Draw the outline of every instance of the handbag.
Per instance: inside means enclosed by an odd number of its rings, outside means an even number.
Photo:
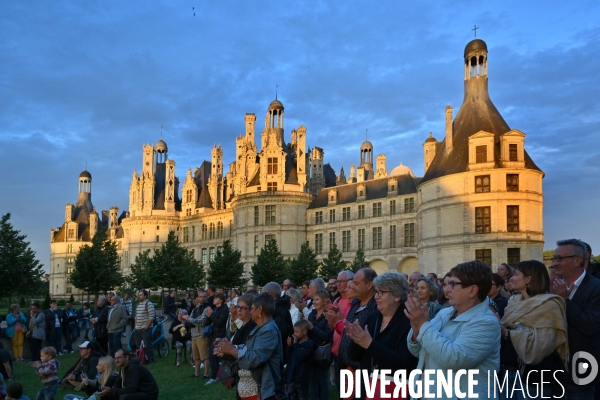
[[[136,350],[136,358],[141,362],[139,363],[143,365],[148,364],[148,360],[146,352],[146,348],[143,341],[142,341],[139,349]]]
[[[319,362],[324,361],[329,361],[331,356],[331,348],[332,346],[331,342],[327,343],[327,344],[319,346],[314,350],[313,357],[313,361]]]
[[[221,364],[218,372],[217,377],[226,388],[232,388],[236,386],[237,376],[239,367],[238,366],[237,361],[233,361],[223,360]]]

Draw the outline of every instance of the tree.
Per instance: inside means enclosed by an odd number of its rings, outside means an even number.
[[[131,266],[131,274],[127,277],[126,281],[129,286],[136,290],[145,289],[158,290],[159,288],[176,289],[185,289],[198,287],[205,278],[205,274],[203,266],[194,257],[193,252],[181,247],[174,231],[170,231],[168,235],[167,242],[162,244],[160,248],[155,250],[153,256],[150,249],[136,255],[135,261]]]
[[[97,296],[101,293],[105,293],[118,287],[123,283],[124,279],[120,269],[120,259],[117,253],[117,248],[116,243],[110,240],[106,234],[106,230],[103,229],[98,231],[93,237],[91,246],[87,244],[81,247],[75,258],[75,267],[71,277],[71,281],[74,286],[85,291],[91,292]]]
[[[210,263],[208,274],[208,282],[217,286],[227,288],[225,289],[240,288],[246,286],[248,282],[248,278],[244,278],[244,263],[240,261],[241,259],[241,252],[233,247],[230,240],[226,240],[223,244],[223,247],[217,253],[214,259]]]
[[[12,224],[9,221],[12,214],[8,213],[1,217],[0,222],[0,293],[9,298],[9,304],[12,302],[11,297],[18,294],[41,294],[38,290],[41,286],[42,278],[44,274],[43,265],[36,258],[36,253],[29,247],[29,242],[25,241],[27,235],[21,235],[19,231],[13,228]]]
[[[256,263],[251,267],[253,283],[257,285],[263,286],[270,282],[282,282],[285,278],[285,261],[277,245],[276,240],[272,239],[266,243],[259,253]]]
[[[350,270],[355,273],[359,270],[359,269],[369,267],[369,262],[366,261],[364,251],[362,248],[358,248],[356,252],[355,256],[350,267]]]
[[[319,267],[319,264],[316,258],[316,254],[310,246],[309,242],[306,242],[301,245],[301,249],[298,258],[291,259],[287,275],[287,278],[299,286],[305,281],[314,279],[317,275],[317,271]]]
[[[321,269],[320,267],[319,275],[326,281],[332,276],[337,276],[340,272],[346,268],[346,262],[342,259],[342,254],[339,250],[335,244],[333,244],[330,249],[326,258],[322,262]]]
[[[178,239],[174,231],[170,231],[168,235],[167,242],[162,244],[161,248],[155,250],[152,260],[152,269],[149,276],[152,284],[151,288],[155,290],[159,288],[180,289],[197,288],[205,279],[205,272],[203,267],[198,260],[195,259],[193,252],[181,247]]]

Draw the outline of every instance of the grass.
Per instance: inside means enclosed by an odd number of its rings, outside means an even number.
[[[194,371],[189,363],[182,363],[181,367],[175,367],[175,351],[171,350],[166,358],[159,358],[155,351],[155,362],[147,366],[154,376],[160,389],[159,399],[169,400],[173,399],[182,400],[188,400],[207,399],[212,400],[235,399],[235,388],[227,389],[219,382],[205,387],[206,380],[199,378],[190,378]],[[14,374],[15,380],[21,382],[24,388],[24,392],[30,399],[34,399],[41,385],[33,367],[27,366],[25,362],[14,363]],[[77,361],[78,353],[58,356],[60,363],[59,378]],[[62,400],[66,394],[81,394],[85,396],[84,392],[69,391],[59,388],[56,396],[56,400]],[[338,398],[336,387],[331,387],[330,399],[334,400]]]
[[[235,399],[234,388],[228,389],[218,382],[208,386],[204,386],[205,380],[201,378],[190,378],[194,371],[190,364],[182,363],[182,367],[175,367],[175,352],[171,350],[167,358],[161,358],[155,353],[155,362],[147,366],[154,376],[160,389],[160,399],[168,400],[173,399],[183,400],[190,399]],[[33,367],[27,366],[25,362],[14,363],[14,374],[15,380],[21,382],[24,388],[24,394],[31,399],[35,399],[37,392],[41,386],[39,379],[36,374]],[[58,356],[60,363],[59,378],[76,362],[78,353]],[[59,388],[55,399],[62,400],[66,394],[81,394],[85,396],[84,392],[67,391]]]

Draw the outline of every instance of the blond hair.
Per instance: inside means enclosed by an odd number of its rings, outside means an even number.
[[[51,358],[52,359],[56,358],[57,354],[57,352],[55,348],[50,346],[51,347],[46,347],[41,350],[41,354],[42,353],[49,355]]]
[[[106,357],[102,357],[98,360],[98,364],[103,365],[105,368],[104,372],[103,372],[98,380],[99,383],[103,386],[105,386],[106,382],[108,381],[109,377],[113,375],[115,371],[115,363],[113,358],[109,356],[104,356]]]

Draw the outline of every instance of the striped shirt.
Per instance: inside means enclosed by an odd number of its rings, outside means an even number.
[[[139,330],[141,329],[145,329],[147,324],[149,320],[153,321],[155,318],[155,310],[154,306],[151,301],[146,300],[146,301],[138,303],[136,308],[135,329]]]
[[[60,365],[59,361],[55,359],[51,359],[47,362],[41,363],[37,370],[37,374],[38,374],[43,385],[47,385],[52,383],[58,380],[57,372]]]

